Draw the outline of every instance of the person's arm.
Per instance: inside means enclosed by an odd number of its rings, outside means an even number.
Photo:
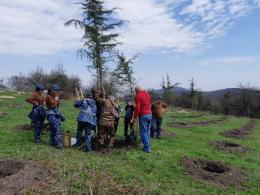
[[[135,102],[136,105],[135,106],[134,119],[135,119],[139,116],[141,104],[140,97],[137,95],[135,99],[136,104]]]
[[[166,103],[162,103],[162,107],[165,108],[169,107],[168,106]]]
[[[35,106],[36,105],[38,105],[38,100],[37,102],[35,94],[32,94],[31,96],[26,99],[26,103],[27,102]]]
[[[82,104],[82,101],[81,100],[77,100],[76,102],[75,100],[74,107],[76,108],[80,108]]]

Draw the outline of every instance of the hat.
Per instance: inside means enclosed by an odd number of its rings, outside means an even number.
[[[51,88],[53,91],[59,91],[60,89],[59,85],[57,84],[53,84]]]
[[[86,89],[84,96],[86,97],[84,98],[93,99],[93,96],[91,91],[87,90]]]
[[[42,91],[46,88],[42,85],[44,84],[38,83],[35,88],[36,93],[37,92]]]

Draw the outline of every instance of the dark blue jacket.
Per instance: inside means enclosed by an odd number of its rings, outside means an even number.
[[[94,126],[98,125],[97,124],[97,117],[96,115],[97,111],[96,102],[94,100],[90,99],[82,99],[84,100],[77,101],[74,103],[74,107],[79,108],[80,108],[80,112],[77,118],[77,120],[82,122],[86,122]]]
[[[44,106],[42,105],[37,105],[39,106],[34,106],[32,110],[29,114],[28,116],[32,121],[36,121],[42,119],[44,119],[46,117],[46,113],[44,109]]]

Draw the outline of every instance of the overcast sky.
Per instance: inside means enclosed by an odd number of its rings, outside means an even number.
[[[159,88],[162,78],[168,73],[174,82],[179,82],[184,87],[188,87],[190,81],[193,77],[199,89],[206,90],[211,90],[230,87],[236,87],[240,82],[247,83],[260,87],[260,22],[260,0],[105,0],[107,8],[117,7],[121,8],[116,13],[118,17],[128,22],[118,31],[121,33],[120,40],[123,44],[119,48],[129,55],[140,54],[134,65],[136,76],[140,84],[147,88]],[[64,23],[69,19],[80,17],[80,7],[70,0],[0,0],[0,77],[6,77],[21,72],[26,74],[40,66],[47,72],[54,68],[58,64],[64,64],[67,73],[80,76],[86,86],[91,77],[86,68],[87,62],[77,58],[76,51],[81,45],[80,39],[82,32],[71,27],[64,27]]]

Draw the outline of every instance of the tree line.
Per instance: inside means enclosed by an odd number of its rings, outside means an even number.
[[[163,79],[161,86],[162,86],[162,99],[169,104],[178,107],[197,110],[200,111],[208,111],[217,114],[232,115],[239,116],[243,116],[255,118],[260,118],[260,91],[255,87],[249,84],[245,85],[241,84],[238,87],[236,91],[226,91],[223,95],[219,96],[209,96],[205,93],[200,90],[195,88],[195,83],[193,78],[190,82],[190,87],[188,91],[180,94],[174,94],[174,89],[180,84],[178,83],[172,84],[169,76],[167,74],[166,81]],[[151,91],[152,97],[155,99],[158,95]]]

